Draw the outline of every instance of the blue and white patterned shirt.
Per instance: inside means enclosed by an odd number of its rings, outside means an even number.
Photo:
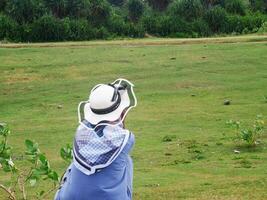
[[[106,167],[114,161],[126,144],[128,140],[130,132],[122,127],[122,124],[117,125],[103,126],[97,127],[94,131],[91,127],[87,128],[90,124],[85,125],[84,123],[78,126],[75,138],[73,151],[74,157],[74,164],[79,170],[88,175],[95,173],[96,171]]]

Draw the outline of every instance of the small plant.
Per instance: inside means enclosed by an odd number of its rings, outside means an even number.
[[[170,142],[174,140],[175,138],[176,140],[176,136],[174,135],[166,135],[162,138],[162,142]]]
[[[257,116],[252,127],[250,128],[241,128],[241,125],[239,121],[236,121],[230,120],[227,122],[226,123],[227,125],[234,129],[236,135],[235,139],[245,141],[248,146],[250,147],[254,147],[259,143],[259,139],[264,132],[264,121],[262,115],[257,115]]]
[[[73,159],[72,152],[73,149],[72,148],[68,143],[66,146],[67,147],[62,147],[60,151],[61,158],[67,162],[70,163],[72,160]]]
[[[25,150],[24,156],[20,157],[25,158],[28,164],[22,168],[17,167],[17,166],[13,161],[13,157],[12,147],[8,143],[8,137],[10,134],[10,130],[6,124],[0,124],[0,169],[7,173],[11,173],[11,178],[8,185],[0,184],[0,189],[7,194],[10,200],[22,199],[24,200],[28,199],[26,190],[27,186],[33,187],[36,186],[37,182],[42,180],[45,181],[52,181],[52,187],[47,191],[42,190],[36,193],[36,195],[32,198],[37,199],[45,199],[50,193],[58,188],[60,183],[58,173],[51,168],[48,160],[44,153],[41,152],[37,143],[30,140],[25,140],[26,152]],[[72,148],[68,144],[66,148],[62,148],[60,152],[63,159],[69,161],[72,159]]]

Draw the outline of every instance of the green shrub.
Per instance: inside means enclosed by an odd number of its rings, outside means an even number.
[[[267,13],[267,4],[266,0],[249,0],[252,11],[256,12],[257,11],[264,12],[262,13]]]
[[[142,0],[130,0],[128,3],[127,8],[128,6],[129,17],[132,22],[136,22],[139,21],[139,20],[143,14],[144,13],[145,7]]]
[[[227,21],[227,15],[226,11],[222,8],[218,6],[215,6],[215,7],[207,11],[204,18],[207,23],[208,23],[211,30],[216,33],[222,32],[223,29]]]
[[[44,16],[37,20],[32,24],[31,36],[31,40],[34,41],[41,41],[39,42],[48,41],[61,41],[65,40],[68,32],[68,24],[64,23],[64,21],[54,17],[50,15],[44,15]]]
[[[88,21],[84,19],[75,19],[71,20],[67,18],[66,20],[65,18],[65,27],[69,27],[67,29],[68,31],[66,37],[66,39],[74,41],[90,40],[95,38],[94,31],[93,33],[93,28],[89,25]]]
[[[260,27],[261,27],[264,22],[264,19],[259,15],[247,15],[243,17],[242,18],[243,27],[247,28],[250,32],[257,32]]]
[[[18,40],[17,30],[18,28],[18,24],[13,20],[9,17],[5,15],[1,15],[0,13],[0,40],[5,40],[3,39],[12,40]]]
[[[259,15],[249,15],[245,16],[231,15],[232,16],[227,16],[227,22],[224,27],[224,32],[227,33],[233,33],[233,32],[241,34],[240,33],[248,34],[247,33],[257,32],[257,31],[262,25],[264,21],[264,19]]]
[[[175,16],[175,17],[179,16],[185,19],[186,20],[191,21],[203,15],[204,9],[200,1],[201,0],[175,0],[169,7],[169,12],[171,16]]]
[[[141,38],[144,37],[145,33],[145,30],[142,24],[141,23],[137,24],[131,23],[127,23],[126,26],[126,30],[125,28],[126,32],[125,35],[126,35],[133,38],[139,38],[137,37]]]
[[[1,0],[0,3],[0,12],[5,10],[6,2],[6,0]]]
[[[109,36],[110,35],[107,29],[103,26],[99,28],[95,28],[94,30],[94,34],[96,39],[107,39]]]
[[[199,19],[195,21],[192,24],[192,28],[193,32],[197,33],[199,36],[204,37],[209,36],[211,35],[211,31],[209,26],[206,21],[203,20],[203,19]]]
[[[258,33],[267,33],[267,21],[265,21],[260,28],[259,27]],[[267,101],[267,96],[264,96],[266,103]]]
[[[147,15],[142,18],[142,23],[147,33],[155,35],[159,35],[160,25],[160,18],[162,17],[154,14],[149,14],[151,15]]]
[[[150,6],[154,9],[152,10],[160,11],[164,11],[168,6],[171,2],[173,0],[147,0],[147,1],[149,5]]]
[[[243,1],[241,0],[225,0],[225,9],[230,13],[234,14],[245,15],[246,11],[245,13],[245,6]]]
[[[108,30],[112,33],[118,36],[122,36],[126,34],[127,30],[126,29],[126,24],[122,16],[115,14],[113,14],[110,19],[109,22],[108,26]]]
[[[87,18],[90,23],[96,27],[98,27],[101,29],[102,26],[107,25],[111,12],[111,8],[109,4],[106,0],[89,0],[88,11],[88,13]]]
[[[6,13],[10,14],[8,15],[10,16],[20,24],[25,23],[32,23],[32,22],[40,17],[47,12],[47,10],[42,0],[8,0],[7,2],[6,9]]]
[[[255,120],[253,126],[250,128],[241,128],[241,123],[237,121],[229,120],[229,121],[225,123],[230,127],[234,129],[236,137],[235,135],[234,139],[238,141],[240,140],[245,142],[248,146],[249,147],[255,147],[260,142],[259,140],[262,135],[263,135],[264,131],[264,121],[262,115],[258,115]]]
[[[125,2],[125,0],[108,0],[109,3],[116,6],[122,6]]]
[[[223,32],[228,33],[234,33],[232,32],[238,33],[242,33],[243,29],[244,29],[244,25],[243,22],[242,17],[235,15],[229,15],[231,16],[227,16],[227,22],[224,26],[224,28]]]

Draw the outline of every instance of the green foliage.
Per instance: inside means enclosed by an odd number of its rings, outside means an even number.
[[[174,140],[175,138],[176,140],[176,136],[174,135],[166,135],[162,138],[162,142],[170,142]]]
[[[122,6],[125,2],[127,0],[108,0],[109,3],[116,6]]]
[[[0,40],[5,40],[3,39],[12,40],[16,40],[16,34],[17,28],[18,26],[16,22],[9,17],[5,15],[0,14]]]
[[[261,137],[264,132],[264,121],[262,116],[260,115],[258,115],[255,120],[253,125],[252,128],[241,128],[240,122],[231,120],[227,122],[227,125],[235,130],[236,135],[235,139],[245,141],[249,148],[250,147],[255,147],[259,142],[260,137]]]
[[[46,6],[50,11],[53,15],[59,18],[64,18],[62,17],[66,16],[67,10],[67,1],[65,0],[44,0]]]
[[[199,36],[204,37],[210,36],[212,33],[210,28],[206,21],[203,20],[203,19],[199,19],[195,21],[192,24],[192,28],[193,32],[197,33]]]
[[[166,37],[207,37],[216,34],[244,34],[257,32],[267,19],[266,11],[267,7],[267,3],[262,0],[250,0],[252,9],[250,10],[243,0],[56,0],[2,0],[0,3],[0,41],[29,42],[70,41],[79,41],[97,39],[105,39],[117,37],[144,37],[147,33],[155,36]],[[264,32],[263,27],[260,32]]]
[[[10,131],[7,125],[2,123],[0,123],[0,140],[1,138],[0,147],[0,170],[1,168],[6,172],[11,172],[11,171],[15,172],[16,170],[16,169],[12,160],[12,147],[8,145],[7,139],[10,133]]]
[[[108,25],[108,29],[110,32],[115,34],[116,35],[121,36],[126,35],[126,26],[127,26],[123,17],[114,13],[114,15],[113,13],[110,19],[110,21]]]
[[[223,31],[223,28],[227,22],[227,14],[225,10],[221,7],[217,6],[207,11],[204,18],[207,23],[208,23],[210,28],[213,32],[218,33]]]
[[[103,28],[102,27],[103,25],[107,25],[111,13],[111,9],[107,1],[105,0],[89,0],[88,11],[88,13],[87,18],[90,23],[97,27]]]
[[[67,19],[64,19],[65,28],[67,29],[66,32],[66,38],[64,39],[74,41],[90,40],[95,38],[94,30],[87,20],[83,19],[71,20],[69,18],[65,18]]]
[[[30,23],[42,16],[42,15],[46,13],[46,8],[42,0],[8,0],[7,3],[6,8],[6,12],[15,20],[19,23],[21,24],[24,23]]]
[[[143,18],[143,22],[144,26],[148,33],[158,36],[165,37],[169,36],[174,37],[190,37],[192,33],[192,25],[184,20],[178,17],[174,17],[165,15],[158,16],[150,15],[152,16],[147,16]]]
[[[61,20],[51,15],[44,15],[44,16],[37,20],[32,24],[31,37],[32,41],[42,41],[40,42],[47,41],[62,41],[65,39],[67,30],[66,24]]]
[[[260,28],[259,26],[258,33],[267,33],[267,22],[265,22],[263,23],[262,24]],[[267,96],[264,96],[266,103],[267,101]]]
[[[72,148],[69,144],[65,147],[62,147],[60,150],[60,154],[62,159],[68,162],[69,162],[71,161],[73,157],[72,156]]]
[[[249,0],[251,8],[254,12],[257,11],[264,12],[262,13],[267,13],[267,4],[266,0]]]
[[[87,11],[89,5],[88,1],[84,0],[67,0],[66,3],[66,7],[67,13],[69,17],[73,17],[77,18],[82,17],[86,17],[86,15],[88,11],[88,9]]]
[[[6,0],[1,0],[0,3],[0,12],[5,10],[6,2]]]
[[[166,10],[166,9],[171,2],[173,0],[147,0],[148,3],[154,10],[158,11],[162,11]]]
[[[0,123],[0,171],[1,169],[5,172],[9,172],[16,178],[11,178],[11,186],[7,187],[1,184],[1,189],[10,195],[10,199],[15,200],[18,195],[19,197],[19,193],[16,189],[17,184],[20,189],[19,191],[22,193],[23,199],[27,199],[27,195],[25,191],[25,185],[28,184],[33,187],[40,180],[49,180],[53,182],[53,190],[56,189],[59,184],[59,177],[56,171],[51,168],[48,160],[45,154],[41,152],[37,143],[30,140],[25,140],[25,148],[26,146],[25,156],[26,160],[30,162],[28,165],[23,167],[23,170],[18,168],[14,163],[12,159],[13,156],[12,147],[8,145],[7,139],[10,134],[10,130],[6,124]],[[70,161],[72,157],[71,152],[72,150],[69,144],[67,147],[61,149],[61,155],[64,160]],[[42,189],[42,191],[37,193],[35,199],[45,195],[45,193]]]
[[[137,22],[141,17],[143,15],[144,9],[145,8],[143,3],[142,0],[130,0],[128,3],[127,8],[128,6],[129,17],[132,22]]]
[[[225,0],[225,8],[227,11],[228,12],[234,14],[245,15],[246,12],[245,9],[244,1],[240,0]]]
[[[200,1],[201,0],[176,0],[171,4],[169,9],[170,15],[174,17],[178,16],[185,19],[186,20],[191,21],[200,17],[203,15],[204,11],[203,7]]]

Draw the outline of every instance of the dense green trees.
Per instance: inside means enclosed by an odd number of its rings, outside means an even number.
[[[55,41],[103,39],[117,37],[143,37],[146,33],[151,35],[165,37],[203,37],[210,36],[214,34],[236,34],[256,32],[267,18],[267,0],[249,0],[249,4],[241,0],[0,0],[0,40],[7,40],[19,42],[38,41]]]

